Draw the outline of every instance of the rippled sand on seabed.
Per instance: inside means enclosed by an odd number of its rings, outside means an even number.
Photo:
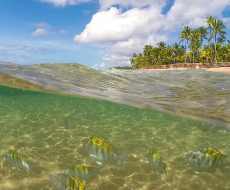
[[[222,174],[218,169],[216,173],[198,173],[193,171],[188,165],[185,155],[197,148],[208,146],[212,146],[218,148],[225,154],[230,155],[230,132],[226,129],[216,129],[210,130],[211,126],[149,110],[140,109],[99,100],[78,98],[49,94],[19,90],[0,86],[0,158],[1,162],[0,177],[0,190],[47,190],[54,189],[47,176],[47,174],[58,171],[64,173],[69,166],[77,164],[85,164],[91,166],[96,164],[87,160],[87,155],[81,148],[90,136],[99,136],[106,139],[116,147],[117,147],[120,153],[126,153],[130,156],[125,160],[126,170],[124,171],[119,167],[109,164],[102,170],[100,175],[93,177],[89,182],[92,188],[98,190],[119,190],[186,189],[204,190],[211,189],[230,189],[230,173]],[[33,173],[20,170],[14,167],[3,158],[10,149],[16,150],[30,161]],[[167,175],[160,174],[149,167],[146,157],[149,150],[154,147],[159,151],[167,165]],[[63,117],[67,117],[69,124],[67,131],[63,126]],[[15,96],[16,102],[12,101]]]

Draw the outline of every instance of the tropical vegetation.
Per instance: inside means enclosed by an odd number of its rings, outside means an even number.
[[[212,17],[207,17],[205,21],[203,21],[207,23],[207,27],[201,27],[194,29],[190,28],[189,26],[185,26],[180,34],[179,41],[167,46],[165,42],[161,42],[157,43],[155,47],[151,45],[145,45],[143,49],[143,53],[138,54],[134,53],[131,60],[131,68],[136,69],[147,67],[162,65],[166,65],[176,63],[207,63],[214,64],[218,62],[230,62],[230,42],[228,39],[226,42],[226,27],[220,19],[216,19]]]
[[[114,69],[127,70],[131,70],[133,68],[129,66],[118,66],[116,67],[115,67],[109,69]]]

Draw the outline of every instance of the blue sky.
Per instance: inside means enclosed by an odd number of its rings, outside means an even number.
[[[14,63],[23,64],[49,63],[58,62],[69,62],[80,63],[89,66],[101,68],[107,68],[118,65],[128,65],[131,54],[140,52],[145,44],[155,44],[160,41],[165,41],[169,44],[174,43],[178,39],[181,29],[184,25],[188,25],[194,28],[203,25],[203,21],[206,16],[214,16],[223,20],[228,28],[230,22],[229,1],[205,0],[201,3],[197,0],[177,0],[173,1],[161,0],[61,0],[1,0],[0,5],[0,61],[9,61]],[[207,6],[202,5],[207,2]],[[230,39],[229,34],[226,38]],[[230,34],[229,30],[226,31]]]
[[[56,7],[54,5],[33,0],[11,0],[7,1],[2,0],[0,8],[0,26],[1,24],[0,37],[1,45],[12,46],[27,46],[18,50],[13,51],[5,50],[0,50],[0,54],[13,54],[19,56],[21,55],[31,57],[32,63],[46,62],[78,62],[83,64],[90,65],[100,62],[100,48],[92,46],[94,45],[78,44],[73,42],[73,38],[77,33],[81,33],[84,29],[85,25],[91,20],[92,14],[94,14],[98,5],[94,3],[87,3],[74,6]],[[50,31],[46,34],[33,37],[30,34],[37,29],[36,23],[39,27],[39,24],[45,23],[48,25],[44,28]],[[64,30],[67,32],[62,34],[59,30]],[[90,57],[85,55],[90,54]]]

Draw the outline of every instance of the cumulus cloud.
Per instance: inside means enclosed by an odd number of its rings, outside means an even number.
[[[192,0],[194,1],[188,0],[175,0],[174,4],[173,5],[167,15],[166,19],[167,23],[165,28],[166,30],[181,27],[181,25],[188,25],[191,27],[198,27],[204,25],[203,22],[207,16],[215,16],[220,18],[222,16],[222,12],[226,9],[226,7],[230,5],[230,0],[201,0],[203,1],[197,0]]]
[[[166,1],[148,0],[139,1],[137,0],[100,0],[99,2],[101,6],[106,8],[115,4],[119,4],[125,6],[131,6],[136,7],[141,6],[145,6],[149,5],[149,7],[141,9],[142,8],[133,8],[123,13],[119,8],[112,7],[108,10],[99,11],[98,13],[94,14],[90,23],[86,25],[85,29],[82,33],[75,36],[74,41],[82,43],[91,43],[98,42],[100,43],[116,41],[121,41],[129,39],[134,36],[145,36],[158,31],[164,27],[164,28],[168,30],[177,27],[181,27],[185,24],[189,25],[192,27],[196,27],[204,25],[204,21],[206,16],[220,16],[227,5],[230,5],[230,0],[225,0],[221,1],[217,0],[202,0],[204,1],[196,0],[191,1],[189,0],[175,0],[174,4],[166,15],[161,14],[163,8],[166,4]]]
[[[115,66],[128,66],[132,65],[130,63],[130,58],[129,56],[125,56],[118,54],[114,54],[114,53],[112,54],[107,54],[102,58],[103,62],[98,64],[93,65],[93,68],[102,69],[106,69],[111,68]]]
[[[130,60],[131,56],[134,52],[138,53],[143,51],[143,49],[144,45],[149,44],[155,44],[160,41],[166,41],[168,40],[166,35],[163,35],[160,34],[156,35],[149,35],[148,38],[142,38],[136,37],[128,39],[130,40],[124,41],[119,41],[107,47],[107,51],[103,58],[102,57],[103,63],[94,65],[95,68],[100,68],[102,69],[111,68],[115,66],[130,66]]]
[[[37,1],[49,3],[54,5],[57,6],[61,6],[63,7],[67,5],[75,5],[80,3],[84,3],[89,2],[94,0],[39,0]]]
[[[96,64],[92,67],[94,68],[98,68],[96,69],[103,68],[105,67],[105,63],[103,62],[100,64]]]
[[[166,42],[168,39],[167,35],[162,34],[158,33],[157,35],[148,35],[146,38],[142,37],[132,37],[125,41],[119,41],[110,46],[110,52],[118,55],[125,56],[129,56],[129,57],[135,52],[142,52],[144,45],[149,44],[155,45],[157,42],[162,41]]]
[[[145,36],[149,34],[158,30],[163,27],[164,15],[160,13],[162,8],[160,5],[149,8],[142,9],[134,8],[123,13],[118,9],[114,7],[111,8],[107,11],[101,11],[93,15],[91,22],[86,26],[84,31],[80,34],[75,36],[74,41],[84,43],[88,43],[97,42],[101,43],[108,42],[114,42],[122,40],[126,40],[134,36]]]
[[[33,32],[31,34],[32,37],[40,36],[48,33],[48,30],[47,30],[43,28],[39,28],[37,29]]]

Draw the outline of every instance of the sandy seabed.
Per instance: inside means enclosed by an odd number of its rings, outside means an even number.
[[[211,129],[213,126],[195,121],[182,118],[148,109],[142,109],[101,100],[64,96],[11,88],[0,86],[0,167],[0,190],[55,190],[47,175],[56,172],[65,173],[68,168],[74,165],[96,166],[96,163],[87,159],[88,155],[82,148],[87,142],[90,137],[95,136],[101,137],[117,148],[118,153],[125,153],[129,155],[124,161],[126,168],[125,170],[113,164],[108,164],[96,175],[87,181],[92,190],[186,190],[229,190],[230,184],[230,172],[223,175],[219,169],[214,173],[197,172],[190,168],[185,155],[196,149],[208,146],[217,148],[224,154],[230,156],[230,131],[226,129],[221,130],[217,129]],[[156,148],[161,155],[163,160],[167,165],[167,175],[162,174],[157,171],[152,169],[147,160],[147,153],[151,148]],[[9,150],[15,150],[25,158],[31,167],[31,172],[19,169],[15,167],[4,158]],[[68,120],[68,126],[63,126],[63,120],[66,116]],[[192,95],[187,92],[185,95]]]

